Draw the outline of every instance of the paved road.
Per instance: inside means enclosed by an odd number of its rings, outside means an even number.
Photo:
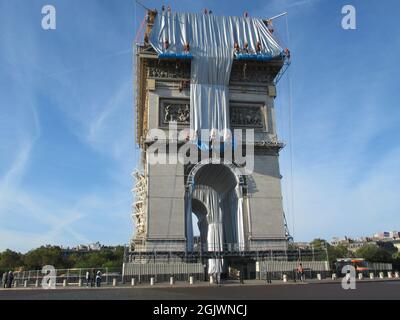
[[[346,299],[378,299],[385,300],[400,299],[400,281],[387,281],[383,282],[357,282],[357,286],[355,290],[343,290],[340,283],[281,284],[263,285],[259,284],[233,285],[217,286],[201,285],[193,287],[186,286],[170,287],[166,286],[160,287],[140,287],[94,288],[71,288],[50,290],[38,289],[16,289],[0,290],[0,300],[94,300],[98,299],[139,300],[219,300],[223,299],[242,300],[254,300],[295,299]]]

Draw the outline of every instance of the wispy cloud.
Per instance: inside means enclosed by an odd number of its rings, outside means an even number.
[[[400,188],[397,182],[400,177],[400,144],[398,138],[399,134],[400,120],[396,104],[391,98],[393,94],[392,84],[396,77],[390,71],[375,77],[368,77],[353,64],[348,65],[346,71],[342,70],[341,62],[337,61],[337,69],[329,69],[329,74],[317,72],[313,67],[305,70],[295,65],[294,75],[298,81],[294,83],[292,111],[294,115],[293,129],[294,135],[290,140],[290,129],[288,125],[289,105],[286,78],[281,84],[280,96],[277,101],[277,106],[279,118],[280,134],[294,149],[294,179],[290,182],[290,157],[288,148],[282,152],[281,160],[287,212],[291,229],[294,214],[295,222],[295,234],[297,240],[309,240],[316,237],[329,237],[337,235],[363,236],[382,230],[399,229],[399,224],[395,217],[400,209],[400,205],[395,196],[400,193]],[[380,62],[370,72],[374,73],[378,70],[389,70],[391,63],[388,59]],[[293,211],[290,204],[291,193],[289,188],[292,183],[294,187],[295,206]],[[298,80],[307,76],[315,81],[303,82]],[[324,58],[331,61],[336,58],[328,53]],[[297,47],[298,53],[303,48]]]
[[[346,179],[336,177],[336,170],[322,169],[311,169],[299,168],[296,172],[295,188],[296,200],[296,231],[303,240],[305,235],[312,238],[321,236],[322,229],[325,237],[348,235],[353,236],[359,236],[371,234],[380,230],[389,230],[398,228],[397,216],[400,209],[400,204],[397,200],[399,191],[398,182],[400,178],[400,167],[397,160],[400,156],[400,147],[388,154],[385,160],[377,163],[365,173],[364,178],[359,183],[349,186]]]
[[[132,109],[131,98],[132,92],[132,86],[130,81],[125,81],[120,87],[99,110],[93,117],[92,121],[89,124],[86,138],[88,142],[96,148],[104,151],[111,152],[115,158],[119,158],[121,156],[121,152],[125,154],[128,149],[128,147],[133,145],[133,126],[128,126],[124,128],[118,128],[118,123],[129,114]],[[133,122],[133,117],[131,121]]]
[[[287,8],[291,8],[300,6],[309,5],[313,5],[319,2],[324,1],[322,0],[307,0],[293,1],[287,0],[285,1],[280,1],[282,6]]]
[[[70,68],[60,71],[51,73],[47,73],[42,70],[43,75],[41,75],[45,78],[50,78],[59,79],[59,77],[65,76],[71,73],[81,73],[90,69],[93,68],[97,67],[106,61],[110,59],[125,55],[131,55],[132,53],[132,49],[128,49],[124,50],[121,50],[114,52],[110,54],[107,54],[92,61],[86,64]]]
[[[118,24],[106,28],[101,41],[95,39],[83,40],[96,46],[94,51],[82,49],[88,43],[80,43],[75,50],[70,50],[70,44],[80,37],[71,36],[68,28],[74,28],[73,24],[58,24],[58,29],[52,33],[40,30],[39,14],[33,14],[33,8],[27,8],[23,2],[16,2],[14,6],[9,2],[0,14],[2,31],[0,38],[0,84],[2,88],[0,115],[0,217],[2,221],[0,229],[0,251],[6,248],[25,250],[44,244],[60,244],[69,245],[100,240],[106,243],[121,243],[129,240],[130,228],[118,231],[130,221],[130,172],[133,166],[132,157],[133,149],[131,85],[131,49],[111,50],[103,40],[108,37],[119,48],[131,48],[131,39],[122,37]],[[79,138],[81,150],[94,150],[92,162],[96,163],[96,158],[109,157],[108,163],[99,168],[100,176],[109,173],[109,184],[100,185],[93,190],[91,181],[76,180],[76,187],[87,186],[87,191],[76,192],[72,189],[52,190],[55,181],[66,179],[68,172],[56,172],[56,167],[68,168],[68,159],[56,155],[57,150],[64,151],[64,144],[72,143],[71,134]],[[95,15],[88,19],[102,28],[103,21]],[[69,7],[57,6],[65,17],[70,13]],[[95,10],[100,16],[109,9],[96,5]],[[4,12],[18,12],[18,19],[12,15],[4,15]],[[47,177],[52,170],[59,174],[51,178]],[[43,168],[42,161],[51,167]],[[54,134],[58,137],[53,139],[49,137]],[[52,191],[49,197],[47,189]]]
[[[37,2],[16,1],[0,2],[0,85],[2,89],[0,105],[0,250],[8,247],[23,250],[47,243],[68,245],[99,240],[106,243],[128,242],[132,227],[130,219],[131,181],[129,174],[135,164],[133,123],[132,78],[130,46],[134,37],[133,2],[126,0],[116,7],[106,2],[73,0],[59,3],[58,12],[62,14],[57,30],[52,33],[41,30]],[[377,59],[380,50],[371,49],[371,29],[360,28],[352,42],[353,52],[342,52],[349,44],[348,34],[341,34],[323,22],[324,31],[315,27],[319,22],[333,19],[332,11],[340,19],[340,11],[327,0],[274,0],[251,6],[234,0],[228,13],[241,15],[244,9],[252,10],[251,15],[267,17],[288,10],[292,30],[290,48],[294,54],[290,73],[293,83],[293,142],[288,137],[288,98],[285,87],[280,86],[276,104],[280,137],[294,146],[294,212],[290,211],[290,168],[288,147],[281,153],[281,161],[287,213],[296,215],[295,234],[297,240],[309,240],[313,237],[347,234],[358,235],[389,228],[398,228],[399,161],[400,153],[399,137],[400,117],[395,98],[398,71],[393,65],[400,43],[394,36],[388,39],[389,32],[373,39],[375,48],[382,48],[382,59]],[[227,12],[224,4],[204,0],[191,10],[200,11],[202,7],[208,7],[221,14]],[[186,1],[173,1],[173,9],[187,11]],[[370,26],[387,29],[389,18]],[[277,28],[275,33],[285,33],[283,18]],[[149,7],[161,7],[161,1],[149,1]],[[362,22],[366,10],[358,10],[358,21]],[[142,12],[137,17],[136,26],[141,22]],[[318,23],[313,23],[318,8]],[[86,176],[85,168],[94,171]]]
[[[262,10],[254,10],[253,15],[258,16],[260,15],[260,12],[265,12],[266,15],[272,16],[276,14],[279,14],[283,12],[288,11],[290,16],[294,16],[300,14],[304,10],[308,10],[314,8],[325,0],[273,0],[263,4]]]

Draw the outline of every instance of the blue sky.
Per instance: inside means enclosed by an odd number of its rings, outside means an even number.
[[[73,245],[98,241],[105,244],[128,243],[133,229],[130,215],[132,179],[130,175],[138,159],[134,136],[132,43],[145,11],[132,0],[109,1],[105,0],[0,0],[0,250],[8,248],[24,251],[43,244]],[[290,228],[297,241],[306,241],[318,237],[328,238],[337,235],[361,236],[383,230],[399,230],[400,199],[400,109],[397,102],[399,68],[396,64],[400,51],[400,28],[397,23],[400,2],[394,0],[374,1],[309,0],[233,1],[180,1],[168,1],[174,10],[198,12],[206,7],[221,15],[242,15],[245,10],[252,16],[269,17],[287,10],[290,40],[287,36],[286,19],[280,19],[275,26],[282,41],[290,47],[293,61],[289,71],[279,83],[276,105],[280,138],[288,144],[281,156],[285,210]],[[41,27],[41,7],[47,4],[55,5],[57,12],[57,30],[45,32]],[[357,11],[357,30],[341,29],[341,7],[346,4],[353,4]],[[141,0],[149,7],[161,8],[162,1]],[[290,165],[290,150],[292,150],[293,170]]]

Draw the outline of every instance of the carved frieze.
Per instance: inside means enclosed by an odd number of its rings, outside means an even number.
[[[232,67],[230,82],[242,82],[265,83],[271,83],[273,80],[276,74],[269,65],[263,64],[238,63],[234,63]]]
[[[146,210],[147,192],[146,180],[145,175],[137,171],[136,170],[133,174],[136,181],[135,186],[133,190],[135,198],[133,205],[133,212],[132,216],[134,221],[136,230],[135,235],[135,240],[140,239],[145,237],[146,233],[146,213],[145,215]]]
[[[234,104],[230,106],[230,123],[232,128],[263,128],[264,126],[263,117],[260,106],[249,105],[243,104]]]
[[[188,63],[180,62],[167,62],[169,61],[162,62],[149,62],[147,68],[147,78],[166,79],[179,80],[186,79],[190,79],[190,66]]]
[[[165,126],[174,121],[179,125],[186,126],[190,124],[190,100],[183,100],[176,99],[178,100],[160,99],[160,125]]]
[[[233,103],[230,107],[230,122],[231,128],[264,128],[263,114],[260,105]],[[190,123],[190,101],[185,99],[160,99],[160,126],[166,126],[171,122],[176,122],[178,126],[188,126]]]
[[[263,63],[243,63],[235,62],[232,66],[230,82],[239,82],[268,83],[272,83],[280,68],[275,66]],[[162,61],[158,60],[152,61],[151,60],[147,62],[147,78],[178,80],[189,79],[191,78],[191,71],[190,62],[182,61]]]

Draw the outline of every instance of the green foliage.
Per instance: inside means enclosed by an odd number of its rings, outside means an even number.
[[[32,250],[25,254],[23,259],[26,269],[33,270],[41,269],[44,265],[51,265],[57,268],[66,268],[66,262],[63,258],[61,248],[57,246],[51,247],[53,246],[42,246],[42,247]]]
[[[394,249],[392,244],[388,244],[383,247],[379,247],[375,245],[371,244],[364,245],[364,246],[357,250],[355,254],[348,250],[348,249],[345,245],[331,246],[326,240],[322,239],[315,239],[309,243],[313,246],[314,250],[325,250],[325,247],[328,252],[329,263],[332,265],[339,258],[349,258],[356,257],[363,258],[370,262],[379,262],[400,263],[400,254],[393,254]]]
[[[114,250],[110,249],[103,249],[99,251],[91,252],[85,255],[80,259],[76,262],[75,267],[80,268],[106,267],[111,268],[116,268],[121,267],[123,260],[124,249],[121,245]]]
[[[310,242],[310,245],[315,249],[313,250],[317,250],[320,252],[324,252],[322,251],[326,250],[328,254],[328,260],[331,266],[333,266],[334,262],[339,258],[349,258],[353,256],[351,251],[349,251],[347,247],[343,245],[333,246],[328,243],[325,239],[321,239],[317,238]],[[320,258],[319,256],[317,260],[324,260],[326,259],[326,255],[320,254]]]
[[[11,269],[15,269],[19,267],[23,266],[22,258],[22,254],[7,249],[7,250],[1,253],[0,254],[0,272],[3,272],[8,271]]]
[[[382,241],[383,242],[378,242],[378,246],[388,252],[392,255],[396,253],[397,253],[397,249],[392,242]]]
[[[17,253],[10,250],[7,250],[0,254],[0,271],[15,270],[19,268],[26,270],[39,270],[46,265],[53,265],[56,269],[77,268],[98,268],[102,267],[113,268],[121,268],[123,262],[124,248],[122,245],[115,248],[104,248],[98,251],[84,252],[79,252],[67,253],[57,246],[42,246],[42,247],[32,250],[24,254]]]
[[[343,245],[340,245],[336,246],[329,246],[328,251],[330,264],[338,260],[336,259],[343,258],[349,258],[353,257],[353,255],[351,251],[349,251],[347,247]]]
[[[392,255],[393,262],[393,266],[394,270],[400,270],[400,252],[397,252]]]
[[[314,249],[315,250],[326,250],[324,249],[330,246],[328,242],[327,241],[323,239],[317,238],[310,242],[310,244]]]
[[[398,253],[394,253],[392,256],[392,257],[396,262],[400,263],[400,252],[396,252]]]
[[[362,247],[356,251],[356,256],[359,257],[363,258],[368,261],[371,262],[389,262],[389,263],[393,262],[392,255],[386,250],[375,245],[371,244],[367,244]]]

